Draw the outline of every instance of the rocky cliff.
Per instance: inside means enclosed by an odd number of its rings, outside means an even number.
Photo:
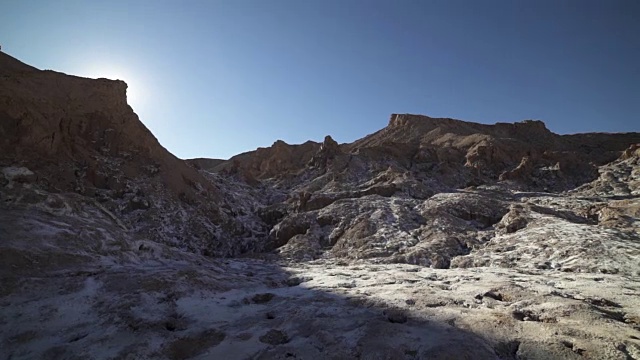
[[[216,183],[167,151],[143,124],[127,103],[126,94],[127,85],[121,81],[81,78],[50,71],[40,71],[0,52],[0,165],[6,167],[25,168],[34,173],[32,183],[44,191],[55,193],[77,193],[97,201],[101,206],[117,215],[127,227],[154,240],[213,255],[228,256],[259,248],[259,242],[252,243],[262,230],[249,222],[240,222],[235,217],[228,202],[236,199],[226,199]],[[221,239],[236,238],[233,242]]]

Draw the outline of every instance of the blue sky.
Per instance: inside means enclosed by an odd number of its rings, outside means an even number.
[[[33,66],[84,76],[120,77],[129,83],[129,99],[135,111],[165,147],[181,158],[200,157],[224,158],[281,140],[298,144],[310,139],[320,142],[327,133],[340,142],[349,142],[386,126],[390,113],[415,113],[487,123],[540,119],[557,133],[640,131],[640,1],[632,0],[396,0],[246,0],[170,1],[162,0],[60,1],[10,0],[0,4],[0,41],[3,51]]]

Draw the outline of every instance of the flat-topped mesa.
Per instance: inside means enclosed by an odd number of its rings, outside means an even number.
[[[504,124],[511,125],[512,125],[517,128],[530,128],[528,129],[534,128],[538,129],[542,131],[549,131],[546,126],[546,125],[543,121],[539,120],[526,119],[528,120],[523,120],[519,122],[511,123],[503,123],[499,122],[495,124],[498,125]]]
[[[398,127],[405,126],[413,124],[421,124],[429,123],[434,125],[438,125],[444,123],[458,121],[453,119],[445,118],[434,118],[427,116],[423,115],[407,114],[391,114],[388,126],[391,127]]]
[[[497,134],[514,137],[523,138],[523,139],[530,138],[533,140],[543,140],[537,137],[549,138],[551,136],[556,135],[548,129],[543,121],[539,120],[524,120],[519,122],[511,123],[498,122],[489,126],[493,127]]]
[[[544,122],[540,120],[525,120],[513,123],[498,122],[493,125],[476,123],[453,119],[451,118],[435,118],[423,115],[407,114],[391,114],[388,127],[400,127],[410,125],[429,125],[434,127],[446,125],[457,125],[466,124],[474,127],[485,128],[486,130],[493,129],[497,131],[502,131],[523,132],[532,131],[535,133],[552,133],[547,128]]]
[[[518,134],[526,135],[527,134],[531,135],[536,134],[552,134],[552,132],[548,129],[543,121],[539,120],[525,120],[517,122],[511,123],[501,122],[497,122],[493,125],[490,126],[494,127],[496,131],[507,131],[512,132]]]
[[[118,106],[128,106],[127,95],[128,84],[122,80],[114,80],[103,78],[96,79],[86,79],[90,81],[91,87],[94,91],[104,93],[112,102]]]

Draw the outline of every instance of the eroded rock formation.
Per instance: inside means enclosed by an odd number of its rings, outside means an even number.
[[[350,144],[338,144],[328,135],[322,143],[287,144],[282,141],[226,160],[203,159],[180,160],[163,148],[126,103],[126,84],[120,81],[86,79],[33,68],[0,52],[0,322],[0,350],[10,358],[309,358],[420,358],[537,359],[568,358],[640,359],[640,234],[640,133],[555,135],[540,120],[489,125],[407,114],[393,114],[387,127]]]

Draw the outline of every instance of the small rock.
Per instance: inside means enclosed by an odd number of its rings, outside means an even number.
[[[514,310],[512,313],[512,317],[517,320],[522,321],[541,321],[540,317],[536,314],[529,310]]]
[[[543,270],[547,270],[551,268],[549,264],[547,263],[539,263],[535,265],[536,269]]]
[[[243,341],[246,341],[252,338],[253,335],[251,333],[245,332],[243,333],[239,333],[241,334],[236,335],[236,338]]]
[[[288,343],[289,339],[286,333],[280,330],[272,329],[263,335],[258,338],[260,342],[272,345],[278,345]]]
[[[180,331],[185,330],[188,328],[188,324],[186,320],[183,318],[169,318],[164,324],[164,328],[169,331],[173,332],[174,331]]]
[[[274,296],[276,296],[272,293],[263,293],[261,294],[257,294],[253,296],[251,300],[253,303],[260,304],[266,303],[273,299]]]
[[[130,200],[128,205],[129,209],[134,210],[144,210],[149,208],[150,206],[149,202],[145,199],[141,197],[135,196]]]
[[[27,168],[23,167],[7,167],[2,169],[2,172],[5,178],[11,181],[22,183],[30,183],[36,181],[36,175],[32,171]]]
[[[408,299],[404,302],[408,305],[415,305],[415,303],[416,303],[414,299]]]
[[[336,286],[340,287],[345,288],[355,288],[356,286],[356,285],[355,281],[353,281],[349,283],[345,282],[346,283],[340,283]]]
[[[293,277],[286,280],[286,285],[290,287],[297,286],[303,282],[303,279],[302,279],[298,277]]]
[[[267,312],[266,314],[266,318],[272,320],[270,319],[275,319],[275,314],[272,312]]]
[[[50,195],[46,198],[45,202],[46,204],[49,208],[58,209],[63,208],[65,204],[63,200],[59,197],[54,195]]]
[[[488,297],[495,300],[499,301],[503,301],[503,295],[494,291],[488,291],[482,296],[484,297]]]
[[[408,319],[406,314],[401,310],[397,309],[396,309],[385,310],[385,314],[388,320],[392,323],[406,323]]]
[[[209,329],[204,331],[187,336],[178,338],[166,345],[166,352],[169,359],[184,359],[193,358],[205,352],[208,348],[213,347],[221,343],[225,338],[227,334],[215,329]]]

